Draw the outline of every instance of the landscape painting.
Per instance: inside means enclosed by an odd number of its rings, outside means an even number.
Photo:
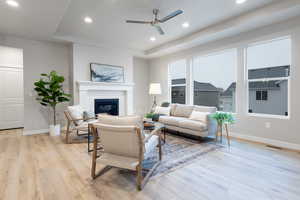
[[[109,82],[120,83],[124,82],[124,71],[123,67],[104,64],[91,63],[90,65],[91,71],[91,80],[94,82]]]

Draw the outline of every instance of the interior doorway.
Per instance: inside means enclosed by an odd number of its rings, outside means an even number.
[[[24,128],[24,101],[23,66],[23,50],[4,46],[0,46],[0,130],[19,128]]]

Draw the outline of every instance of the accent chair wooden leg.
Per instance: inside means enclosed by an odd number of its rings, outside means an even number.
[[[69,140],[70,128],[70,123],[68,120],[67,125],[66,135],[65,142],[67,144],[69,144]]]
[[[137,188],[138,190],[142,190],[142,163],[139,163],[137,167],[137,181],[136,179],[137,183]]]
[[[96,177],[96,166],[97,152],[98,140],[97,129],[93,127],[92,126],[93,140],[93,148],[92,163],[91,174],[91,176],[94,180]]]

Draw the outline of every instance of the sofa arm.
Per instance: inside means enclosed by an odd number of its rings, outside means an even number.
[[[217,132],[218,126],[217,121],[214,119],[209,115],[208,118],[208,125],[207,123],[208,129],[208,136],[211,137],[215,137]]]

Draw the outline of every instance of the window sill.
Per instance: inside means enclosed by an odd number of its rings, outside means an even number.
[[[277,115],[265,114],[251,113],[247,113],[247,116],[252,117],[268,118],[279,119],[289,120],[290,118],[290,116]]]

